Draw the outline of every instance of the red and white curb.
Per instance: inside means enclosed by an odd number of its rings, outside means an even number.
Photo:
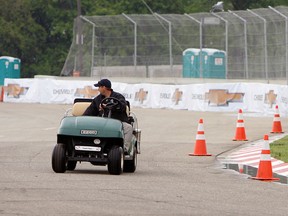
[[[263,146],[264,140],[259,140],[251,143],[245,144],[245,147],[241,147],[229,154],[224,157],[225,158],[220,159],[221,162],[231,164],[237,164],[239,165],[239,169],[243,167],[243,165],[245,165],[253,167],[258,168],[259,163]],[[271,157],[272,170],[273,172],[282,176],[288,176],[288,163],[275,159],[276,158]],[[286,134],[280,134],[282,135],[273,136],[269,137],[269,144],[275,141],[276,140],[280,139],[288,135]]]

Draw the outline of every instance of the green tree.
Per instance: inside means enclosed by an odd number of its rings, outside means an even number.
[[[38,60],[38,56],[44,51],[44,46],[45,42],[46,34],[42,26],[38,25],[34,20],[29,10],[30,8],[30,2],[27,0],[17,0],[9,1],[1,0],[0,3],[1,4],[0,11],[0,22],[1,26],[5,26],[5,28],[1,28],[0,33],[0,56],[4,55],[16,57],[21,59],[24,76],[29,76],[30,71],[26,69],[32,65],[37,64]]]
[[[43,27],[46,33],[45,42],[45,49],[43,53],[39,56],[39,61],[37,65],[33,65],[33,71],[37,72],[37,74],[42,74],[59,75],[62,67],[65,61],[71,41],[73,37],[73,21],[77,14],[77,8],[76,1],[68,0],[31,0],[31,12],[33,17],[35,21],[39,25]]]
[[[0,0],[0,24],[6,28],[0,28],[0,56],[4,55],[16,57],[21,59],[21,77],[32,77],[36,74],[40,74],[59,75],[67,55],[73,34],[73,20],[77,14],[77,8],[74,1],[60,0]]]
[[[242,10],[251,9],[262,8],[266,8],[269,6],[275,6],[284,5],[288,5],[288,4],[287,0],[231,0],[227,1],[224,1],[228,4],[231,4],[232,6],[231,10]]]
[[[21,72],[22,77],[32,77],[37,74],[59,75],[66,59],[73,37],[73,26],[74,20],[77,16],[77,0],[0,0],[0,56],[11,56],[20,58],[22,63]],[[116,15],[124,13],[129,14],[150,14],[151,12],[162,14],[181,14],[186,13],[209,12],[212,6],[220,0],[122,0],[81,0],[82,10],[82,15],[86,16],[103,15]],[[288,5],[287,0],[224,0],[224,9],[237,10],[242,10],[281,5]]]

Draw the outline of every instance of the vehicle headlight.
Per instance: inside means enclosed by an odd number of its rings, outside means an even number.
[[[94,141],[94,145],[95,143],[97,145],[101,143],[100,139],[94,139],[93,143]]]

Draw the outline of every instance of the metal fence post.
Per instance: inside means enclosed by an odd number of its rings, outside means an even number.
[[[203,76],[202,63],[202,52],[203,46],[202,35],[203,31],[202,26],[203,25],[202,22],[201,22],[193,17],[187,14],[183,14],[186,16],[199,24],[199,33],[200,37],[199,41],[200,45],[199,43],[200,51],[200,61],[199,70],[200,78],[204,77]]]
[[[91,58],[91,66],[90,77],[94,76],[92,75],[94,66],[94,53],[95,39],[94,41],[95,35],[95,24],[86,18],[82,16],[80,17],[85,21],[89,23],[93,26],[92,39],[92,43]]]
[[[211,14],[215,16],[225,22],[225,38],[226,36],[225,41],[226,57],[225,63],[226,71],[226,78],[227,80],[228,68],[228,28],[229,22],[227,20],[220,16],[212,12]]]
[[[246,20],[235,13],[229,10],[227,11],[232,14],[244,22],[244,36],[245,52],[245,75],[246,77],[244,78],[248,79],[249,75],[248,64],[248,56],[247,41],[247,22]]]
[[[266,19],[262,17],[256,13],[248,9],[246,10],[248,11],[262,20],[263,20],[264,26],[264,47],[265,45],[264,50],[265,66],[265,70],[266,80],[269,84],[268,69],[268,65],[267,50],[267,34],[266,23]]]
[[[274,8],[270,6],[269,7],[269,8],[284,18],[285,18],[285,42],[286,58],[286,85],[288,85],[288,45],[287,47],[288,43],[288,17],[283,14],[282,13],[278,11]]]
[[[169,33],[168,31],[169,37],[169,50],[170,62],[170,66],[171,76],[173,73],[173,64],[172,49],[172,31],[171,26],[172,28],[171,22],[163,17],[156,13],[155,14],[155,15],[163,20],[168,23],[169,29]]]
[[[125,14],[123,13],[121,14],[131,22],[134,24],[134,71],[136,74],[137,70],[137,23],[128,16]]]

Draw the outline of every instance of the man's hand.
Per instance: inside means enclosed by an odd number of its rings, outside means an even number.
[[[99,111],[103,111],[105,108],[106,106],[107,105],[102,103],[102,107],[100,103],[99,107]]]

